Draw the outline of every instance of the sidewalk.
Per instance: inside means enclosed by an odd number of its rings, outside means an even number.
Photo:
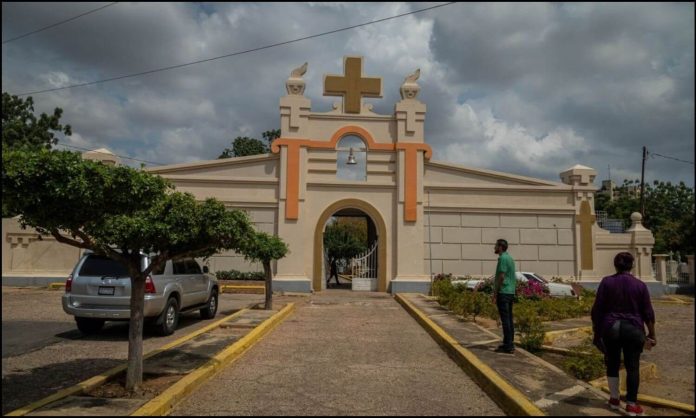
[[[575,379],[556,367],[523,350],[518,348],[513,355],[496,353],[492,351],[500,344],[500,336],[473,323],[460,321],[454,314],[443,308],[435,301],[418,294],[402,294],[401,296],[422,312],[452,337],[463,347],[471,352],[484,364],[489,367],[525,396],[546,415],[557,416],[595,416],[618,415],[605,406],[608,396],[584,382]]]
[[[274,304],[283,304],[290,300],[296,303],[296,312],[235,363],[223,370],[175,408],[170,415],[482,415],[504,415],[503,411],[466,375],[389,294],[345,290],[329,290],[301,298],[274,297]]]

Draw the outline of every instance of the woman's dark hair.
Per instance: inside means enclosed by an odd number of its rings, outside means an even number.
[[[614,265],[618,273],[627,272],[631,271],[633,267],[634,262],[634,258],[632,254],[628,252],[621,252],[616,255],[614,259]]]

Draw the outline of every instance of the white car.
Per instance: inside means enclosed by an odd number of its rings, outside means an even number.
[[[529,272],[516,272],[516,278],[518,281],[527,282],[529,279],[543,285],[549,289],[549,295],[553,297],[573,297],[577,298],[578,296],[570,285],[567,284],[550,282],[537,273]],[[455,279],[450,282],[455,286],[466,286],[467,289],[474,290],[482,283],[486,280],[492,279],[492,276],[487,279]]]

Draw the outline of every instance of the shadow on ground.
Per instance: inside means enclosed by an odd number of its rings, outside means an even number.
[[[59,338],[70,340],[107,341],[128,341],[129,321],[107,321],[103,329],[98,333],[90,335],[83,334],[76,328],[69,331],[54,335]],[[202,320],[198,313],[190,313],[180,317],[176,332],[186,335],[180,331],[204,321],[211,324],[212,320]],[[154,328],[151,324],[146,323],[144,327],[143,338],[145,340],[152,338],[161,338]],[[229,313],[223,312],[218,313],[215,319],[220,319],[225,316],[235,312],[233,308]]]
[[[118,365],[123,364],[123,360],[96,358],[87,358],[43,366],[16,373],[10,373],[2,377],[2,414],[4,415],[16,409],[41,399],[54,393],[59,390],[72,386]]]

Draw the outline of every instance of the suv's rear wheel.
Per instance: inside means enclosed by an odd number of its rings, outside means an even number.
[[[171,335],[176,329],[178,325],[179,315],[179,307],[176,298],[172,297],[168,299],[168,300],[162,313],[161,314],[159,319],[156,324],[156,329],[159,334],[164,336]]]
[[[100,331],[105,323],[104,319],[93,318],[75,317],[75,319],[78,329],[83,333],[88,335],[96,333]]]
[[[211,319],[215,317],[217,311],[218,305],[218,293],[217,289],[213,289],[210,298],[206,307],[200,310],[200,314],[203,319]]]

